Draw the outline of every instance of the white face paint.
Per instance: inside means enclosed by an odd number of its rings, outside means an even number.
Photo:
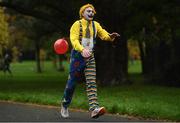
[[[94,14],[94,12],[92,8],[90,7],[89,7],[85,9],[82,15],[83,15],[84,18],[89,21],[92,20],[93,20]]]

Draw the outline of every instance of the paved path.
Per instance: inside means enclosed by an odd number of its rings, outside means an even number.
[[[98,118],[99,119],[94,119],[90,118],[89,112],[81,111],[70,110],[70,118],[65,119],[61,117],[59,113],[60,109],[59,107],[48,106],[44,106],[31,104],[25,104],[21,103],[9,102],[0,101],[0,122],[10,122],[14,121],[17,122],[55,122],[59,121],[68,122],[91,122],[120,122],[139,121],[137,120],[125,118],[119,116],[106,114],[105,115]]]

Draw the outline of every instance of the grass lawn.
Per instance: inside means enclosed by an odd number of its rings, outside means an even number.
[[[140,117],[156,119],[160,119],[176,121],[180,121],[180,88],[170,87],[164,87],[148,85],[138,82],[143,80],[140,74],[140,62],[136,62],[135,64],[129,64],[129,69],[130,77],[135,84],[129,85],[124,85],[113,87],[98,87],[98,93],[99,103],[107,108],[108,112],[113,113],[117,113],[123,115],[130,115]],[[65,72],[59,72],[55,70],[51,62],[44,62],[43,73],[39,74],[35,72],[36,62],[27,61],[22,63],[13,63],[12,66],[13,76],[6,75],[0,70],[0,100],[7,100],[23,102],[28,102],[42,104],[59,106],[62,97],[68,74],[68,63],[65,62],[66,70]],[[79,108],[83,109],[88,110],[88,105],[85,88],[85,84],[81,83],[77,85],[72,103],[70,107],[73,108]]]

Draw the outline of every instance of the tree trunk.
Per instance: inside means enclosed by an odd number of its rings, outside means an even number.
[[[169,56],[169,60],[168,58],[166,64],[164,71],[162,71],[162,79],[166,85],[171,86],[176,86],[180,87],[180,75],[179,77],[180,69],[180,53],[179,55],[180,50],[179,48],[180,44],[179,39],[180,41],[180,36],[179,38],[176,34],[176,32],[175,28],[171,27],[171,33],[172,41],[170,49],[172,51],[168,53],[172,56]]]
[[[35,41],[35,45],[36,49],[35,48],[36,52],[36,59],[37,71],[38,73],[42,73],[40,61],[40,50],[39,41]]]
[[[127,83],[127,77],[128,71],[127,73],[128,63],[128,54],[127,43],[127,39],[124,33],[125,31],[125,26],[126,20],[118,13],[114,13],[115,10],[113,9],[117,9],[118,11],[118,8],[111,9],[111,7],[104,5],[106,6],[101,6],[105,9],[109,9],[106,14],[106,15],[110,15],[108,17],[103,14],[104,11],[103,8],[102,8],[98,10],[100,14],[99,15],[100,20],[102,20],[102,24],[101,22],[102,27],[106,29],[109,33],[116,32],[117,32],[121,35],[120,38],[116,38],[114,42],[102,41],[97,41],[96,48],[96,55],[97,75],[97,79],[100,84],[106,86],[113,85],[117,85],[125,83]],[[99,4],[99,5],[103,2],[97,1]],[[107,2],[107,4],[112,2],[110,1],[105,1]],[[113,3],[114,4],[117,2]]]
[[[143,41],[138,40],[138,44],[140,51],[141,62],[142,70],[142,74],[146,74],[147,73],[146,66],[145,57],[145,53],[143,43]]]
[[[65,71],[65,69],[63,65],[63,55],[58,55],[59,61],[59,66],[58,71]]]
[[[95,53],[96,58],[97,72],[97,80],[100,84],[105,86],[112,85],[117,85],[128,82],[127,81],[127,68],[128,64],[127,59],[128,61],[127,54],[127,41],[126,37],[122,34],[121,35],[121,39],[117,39],[115,44],[115,41],[114,44],[111,42],[107,42],[97,41]]]

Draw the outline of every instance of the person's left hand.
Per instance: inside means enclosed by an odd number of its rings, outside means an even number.
[[[119,36],[121,35],[115,32],[112,33],[108,35],[111,37],[112,41],[113,40],[117,37],[121,37]]]

